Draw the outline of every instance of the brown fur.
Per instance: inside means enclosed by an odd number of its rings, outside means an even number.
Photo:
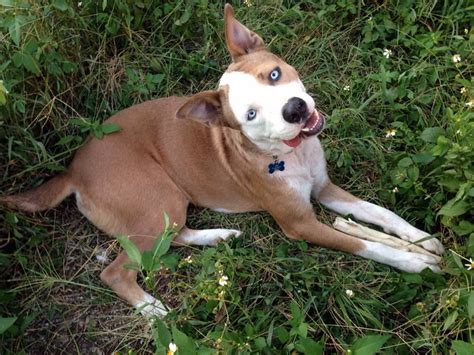
[[[150,249],[154,239],[164,229],[163,212],[167,213],[178,229],[185,226],[187,208],[189,203],[204,207],[224,209],[235,212],[266,210],[274,217],[286,235],[292,238],[305,240],[326,247],[354,253],[364,247],[361,241],[334,230],[317,221],[311,205],[278,179],[270,179],[266,170],[271,158],[268,154],[260,151],[238,130],[238,125],[228,106],[226,90],[222,88],[219,92],[198,94],[192,97],[170,97],[149,101],[123,110],[106,121],[116,123],[122,128],[121,132],[108,135],[102,139],[92,139],[78,151],[66,174],[55,178],[35,190],[2,199],[9,207],[32,211],[53,207],[70,193],[75,193],[79,209],[96,226],[111,235],[128,234],[140,250]],[[276,63],[290,77],[295,69],[263,50],[257,37],[252,37],[258,51],[240,48],[228,33],[237,22],[233,17],[229,6],[226,6],[226,30],[229,50],[236,61],[229,70],[245,70],[253,74],[257,71],[268,72]],[[101,273],[101,279],[121,297],[134,305],[146,295],[136,282],[136,271],[123,268],[128,261],[127,256],[123,253]]]

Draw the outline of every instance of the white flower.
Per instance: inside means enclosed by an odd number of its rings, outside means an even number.
[[[385,137],[388,138],[395,136],[397,132],[396,129],[390,129],[386,131],[386,133]]]
[[[248,7],[251,7],[252,5],[251,0],[244,0],[244,4]]]
[[[461,62],[461,60],[462,60],[460,55],[458,54],[456,54],[452,56],[452,61],[455,63]]]
[[[389,49],[385,48],[383,51],[383,56],[388,59],[390,58],[390,56],[394,53]]]
[[[221,276],[218,282],[220,286],[226,286],[228,283],[228,277],[224,275],[222,276]]]
[[[463,94],[467,92],[467,89],[464,87],[463,86],[460,90],[460,93]]]
[[[465,27],[464,32],[466,35],[469,33],[469,30],[466,28]]]
[[[349,289],[348,288],[345,292],[348,297],[350,298],[354,297],[354,291],[353,291]]]
[[[107,251],[102,249],[99,249],[96,254],[96,260],[101,263],[106,263],[108,260],[107,255]]]
[[[350,90],[350,86],[349,85],[345,85],[343,88],[344,91],[349,91]]]
[[[469,263],[465,264],[465,266],[466,266],[468,270],[474,269],[474,262],[471,257],[470,259],[469,257]]]
[[[169,343],[169,345],[167,355],[173,355],[178,349],[177,345],[173,343]]]
[[[465,104],[465,106],[469,107],[470,108],[474,107],[474,99],[471,99],[470,101]]]
[[[191,255],[190,255],[188,256],[183,260],[187,263],[190,264],[194,263],[193,262],[193,261],[191,257]]]
[[[393,189],[392,190],[393,193],[397,193],[399,191],[398,188],[399,187],[396,187]]]
[[[81,7],[82,6],[82,2],[78,2],[77,6],[78,4],[78,7]]]

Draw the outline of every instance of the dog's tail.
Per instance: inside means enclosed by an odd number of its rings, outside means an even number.
[[[14,195],[0,197],[0,205],[4,205],[10,208],[31,212],[35,212],[55,207],[57,205],[65,198],[73,192],[71,179],[69,175],[67,173],[56,176],[42,185],[38,187],[25,192]]]

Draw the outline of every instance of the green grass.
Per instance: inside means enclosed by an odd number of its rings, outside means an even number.
[[[218,348],[224,353],[316,353],[324,348],[324,353],[371,353],[361,347],[368,344],[389,354],[418,353],[472,353],[474,304],[473,275],[464,265],[474,254],[473,198],[474,194],[474,114],[467,104],[474,98],[473,72],[474,10],[468,1],[400,0],[369,2],[342,0],[338,1],[253,1],[233,4],[239,20],[261,35],[271,49],[295,67],[321,111],[328,115],[328,126],[321,136],[333,180],[357,196],[389,208],[422,229],[437,235],[448,249],[443,259],[443,276],[426,271],[418,275],[406,274],[370,261],[287,239],[266,213],[225,215],[193,207],[187,223],[194,228],[239,228],[244,236],[215,247],[170,249],[168,266],[157,273],[155,283],[146,287],[174,309],[161,326],[168,328],[184,354],[188,336],[204,351]],[[231,60],[225,50],[222,3],[192,0],[163,5],[161,1],[81,1],[5,1],[0,1],[0,129],[0,193],[17,192],[39,184],[66,167],[74,152],[104,119],[124,108],[147,99],[169,95],[186,95],[213,88]],[[0,353],[129,353],[161,353],[164,329],[157,334],[149,324],[101,283],[98,276],[104,265],[96,256],[112,259],[119,250],[118,242],[95,229],[77,210],[69,199],[54,210],[32,216],[3,209],[0,214],[0,331],[7,318],[16,317],[15,323],[0,335]],[[319,219],[330,224],[335,215],[315,204]],[[221,272],[230,278],[228,286],[218,285]],[[385,48],[393,51],[389,59],[382,56]],[[387,130],[397,130],[394,137],[386,137]],[[453,55],[461,56],[461,62],[453,62]]]

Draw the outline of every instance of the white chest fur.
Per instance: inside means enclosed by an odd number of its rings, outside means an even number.
[[[292,152],[279,157],[279,160],[285,161],[285,171],[278,171],[274,174],[275,178],[282,179],[305,200],[309,201],[311,196],[311,192],[318,194],[320,189],[324,186],[328,179],[326,168],[326,163],[323,150],[318,137],[312,137],[302,141],[302,143]]]

